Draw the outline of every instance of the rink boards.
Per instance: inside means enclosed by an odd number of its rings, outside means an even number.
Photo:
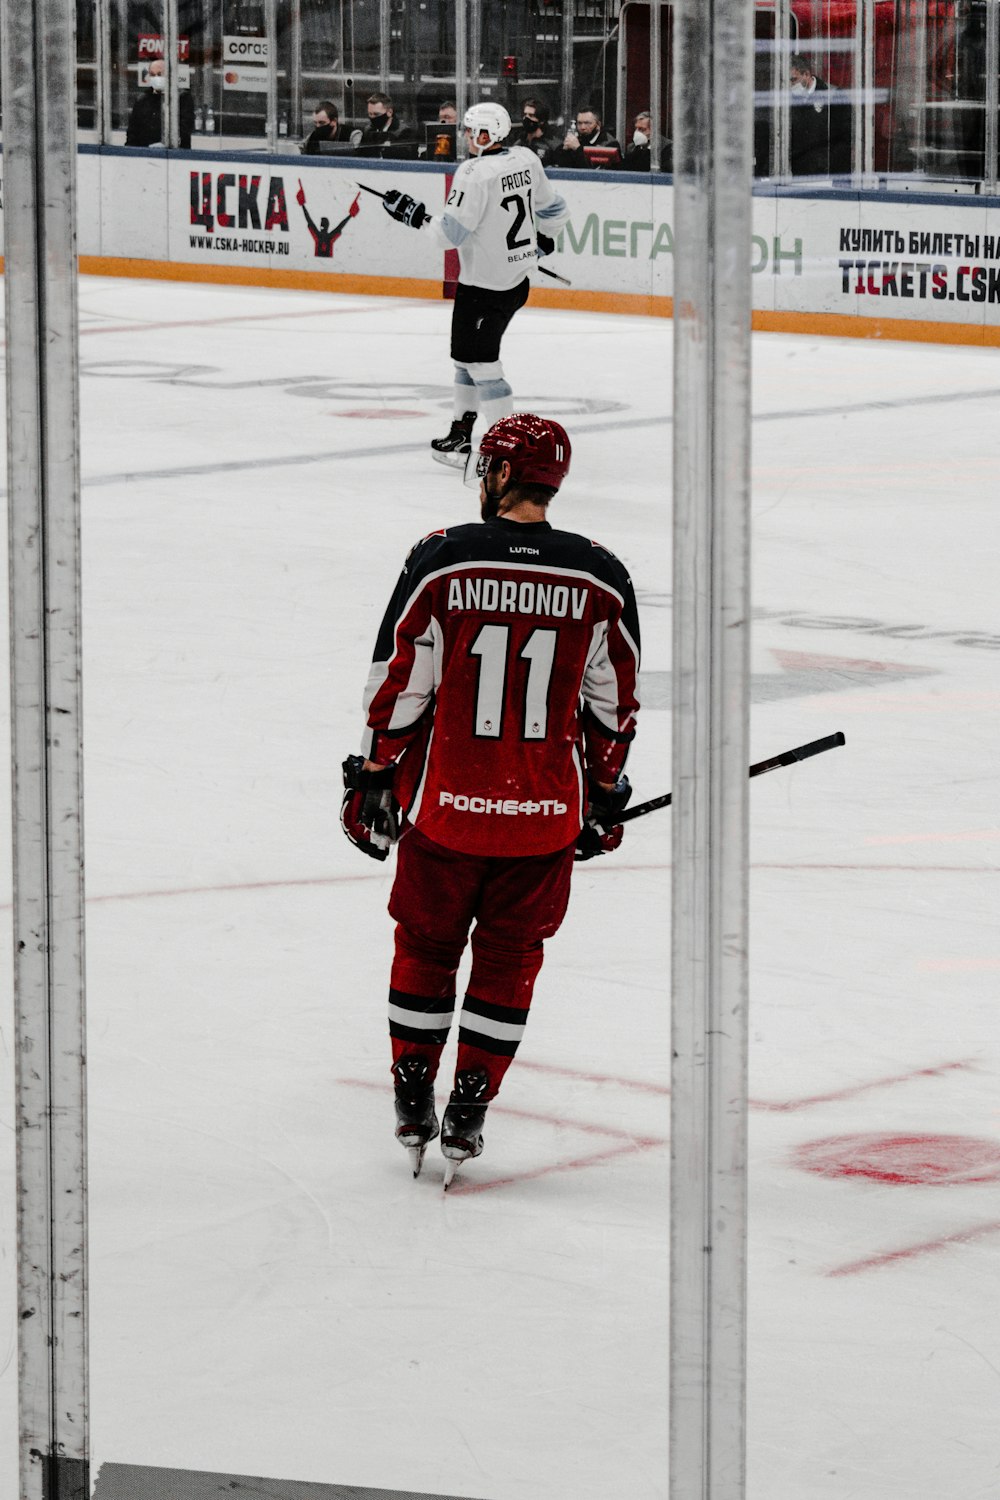
[[[81,147],[79,158],[79,243],[83,270],[95,273],[439,298],[455,270],[429,236],[389,221],[371,192],[399,188],[424,201],[432,213],[442,209],[452,176],[431,164],[345,162],[251,154],[205,154]],[[753,299],[755,326],[765,329],[983,344],[1000,344],[1000,200],[950,194],[760,191],[754,196]],[[669,179],[620,173],[553,172],[572,214],[547,265],[573,284],[568,287],[539,273],[532,296],[536,304],[670,316],[673,290],[673,188]]]

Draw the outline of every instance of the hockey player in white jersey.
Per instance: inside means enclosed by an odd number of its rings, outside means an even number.
[[[528,273],[540,257],[554,249],[552,234],[569,218],[565,201],[554,191],[536,154],[522,146],[503,147],[511,128],[510,116],[499,103],[479,103],[467,110],[462,120],[470,156],[456,171],[442,216],[431,218],[423,204],[396,190],[386,194],[382,204],[395,220],[417,229],[426,226],[444,249],[457,249],[461,266],[451,326],[451,354],[454,364],[454,419],[448,436],[432,441],[432,457],[463,471],[482,434],[513,409],[513,394],[500,362],[500,342],[509,322],[527,300],[530,288]]]

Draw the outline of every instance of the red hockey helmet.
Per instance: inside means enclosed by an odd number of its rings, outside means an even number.
[[[478,473],[484,478],[492,462],[505,460],[510,464],[512,482],[540,484],[558,490],[570,469],[571,445],[566,431],[559,423],[528,413],[515,413],[496,421],[483,437],[479,447]]]

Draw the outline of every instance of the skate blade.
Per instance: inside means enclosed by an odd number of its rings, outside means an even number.
[[[460,1159],[445,1159],[443,1188],[446,1192],[451,1184],[459,1167],[466,1158],[464,1157]]]
[[[432,449],[431,456],[434,460],[458,472],[464,473],[469,452],[442,452]]]
[[[426,1151],[426,1142],[419,1144],[406,1146],[407,1154],[410,1160],[413,1178],[416,1179],[420,1175]]]

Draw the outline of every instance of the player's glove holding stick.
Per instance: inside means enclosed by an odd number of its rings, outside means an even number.
[[[383,195],[383,208],[393,219],[416,229],[420,228],[429,216],[424,204],[397,190],[392,190]]]
[[[555,251],[555,240],[540,230],[536,230],[536,240],[538,257],[542,258],[550,256]]]
[[[624,830],[622,824],[614,821],[626,806],[632,794],[632,786],[624,773],[611,789],[603,787],[588,775],[587,796],[584,824],[576,842],[575,861],[587,860],[613,851],[621,844]]]
[[[348,839],[365,854],[379,861],[387,860],[392,846],[399,838],[402,812],[392,790],[395,767],[390,765],[378,771],[366,770],[363,757],[354,754],[343,762],[343,773],[345,790],[341,811],[341,826]]]

